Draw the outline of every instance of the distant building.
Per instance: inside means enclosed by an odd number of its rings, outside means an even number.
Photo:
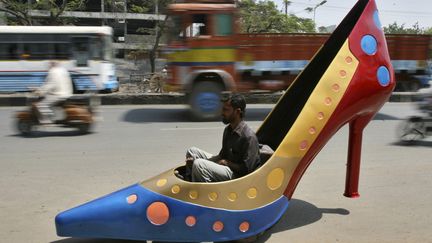
[[[74,25],[81,26],[97,26],[106,25],[111,26],[114,30],[114,48],[118,50],[116,56],[123,57],[132,50],[143,49],[150,49],[154,36],[140,32],[139,28],[155,28],[157,20],[158,21],[164,20],[165,16],[156,13],[157,9],[153,10],[149,13],[144,14],[140,13],[132,13],[128,12],[129,6],[126,0],[114,0],[109,2],[113,4],[108,5],[106,0],[92,0],[86,2],[86,10],[82,11],[65,11],[61,16],[61,18],[74,18]],[[32,10],[29,13],[31,17],[41,19],[50,17],[50,11]],[[37,0],[20,0],[23,2],[31,3]],[[0,12],[0,24],[2,24],[2,18],[5,15]],[[8,15],[8,17],[13,17],[12,15]]]

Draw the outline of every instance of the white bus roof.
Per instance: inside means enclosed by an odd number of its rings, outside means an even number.
[[[0,33],[38,33],[61,34],[65,34],[69,33],[74,34],[84,33],[91,34],[95,34],[112,35],[113,31],[111,27],[107,26],[0,26]]]

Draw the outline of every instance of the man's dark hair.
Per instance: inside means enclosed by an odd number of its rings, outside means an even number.
[[[235,109],[240,108],[241,112],[240,116],[242,119],[245,115],[246,102],[244,96],[240,94],[234,93],[222,99],[223,102],[230,102],[231,106]]]

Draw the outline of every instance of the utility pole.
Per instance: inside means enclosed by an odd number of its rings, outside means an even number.
[[[127,13],[127,0],[124,0],[124,39],[126,42],[127,28],[127,17],[126,19]]]
[[[105,16],[104,11],[105,13],[105,7],[104,0],[101,0],[101,16],[102,14],[101,18],[102,17],[101,25],[104,26],[105,24]]]
[[[285,11],[285,15],[288,16],[288,10],[287,12],[288,8],[288,4],[289,5],[292,3],[288,0],[284,0]]]
[[[156,18],[155,33],[155,37],[157,37],[158,33],[159,29],[158,31],[159,25],[159,11],[158,4],[158,0],[155,0],[155,13],[157,17],[156,16],[157,20]]]
[[[313,12],[313,21],[316,26],[316,9],[321,6],[325,4],[327,1],[328,0],[323,0],[325,1],[322,1],[314,6],[315,7],[309,7],[305,9],[305,10],[309,12]]]

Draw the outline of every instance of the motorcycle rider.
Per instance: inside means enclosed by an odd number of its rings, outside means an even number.
[[[72,81],[67,69],[62,66],[59,62],[55,61],[50,61],[49,66],[48,74],[44,84],[36,90],[36,93],[44,97],[44,98],[35,105],[39,113],[39,120],[41,124],[47,124],[52,122],[51,119],[53,112],[52,107],[57,103],[65,100],[72,96],[73,92]]]

